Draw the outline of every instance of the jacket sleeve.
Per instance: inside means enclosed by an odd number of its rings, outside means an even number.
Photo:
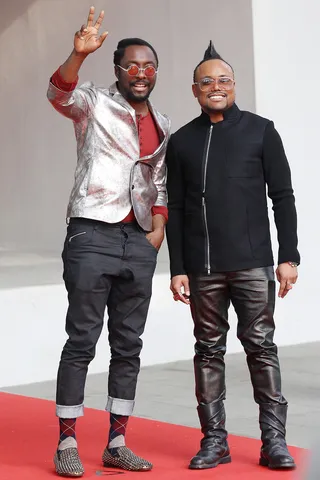
[[[184,266],[184,209],[185,190],[181,165],[179,157],[174,147],[172,136],[168,145],[166,160],[168,173],[167,174],[168,204],[168,221],[166,229],[170,261],[170,265],[171,277],[178,275],[182,275],[186,274]]]
[[[153,171],[153,182],[158,192],[158,196],[154,206],[158,207],[167,207],[167,193],[166,184],[167,170],[165,160],[165,152],[161,158],[158,162]]]
[[[77,123],[81,121],[84,117],[88,116],[92,110],[96,100],[96,92],[92,83],[88,82],[80,87],[70,91],[62,91],[50,81],[47,93],[47,98],[52,105],[58,112]]]
[[[278,264],[284,263],[290,261],[300,263],[300,256],[298,251],[297,222],[297,216],[294,195],[291,180],[291,173],[282,142],[279,134],[275,128],[273,122],[269,122],[265,131],[263,143],[263,162],[264,174],[268,189],[268,196],[272,201],[279,246],[278,257]]]
[[[158,192],[158,196],[155,203],[155,207],[167,207],[167,189],[166,185],[167,179],[166,152],[165,154],[166,150],[167,145],[166,144],[164,152],[159,161],[155,167],[153,171],[153,182]],[[168,118],[167,134],[168,136],[166,142],[167,144],[170,134],[170,121]]]

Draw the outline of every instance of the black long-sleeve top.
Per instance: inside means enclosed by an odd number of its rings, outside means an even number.
[[[204,113],[183,127],[171,136],[167,152],[168,177],[167,181],[169,218],[167,226],[167,232],[171,269],[171,276],[188,273],[200,274],[214,272],[225,272],[274,265],[271,244],[266,192],[272,200],[279,245],[278,260],[279,264],[289,261],[300,263],[300,257],[297,247],[297,218],[289,166],[280,136],[271,121],[249,112],[241,111],[234,105],[226,111],[222,122],[212,124],[208,115]]]

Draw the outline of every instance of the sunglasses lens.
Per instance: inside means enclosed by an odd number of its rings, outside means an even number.
[[[133,65],[132,66],[131,65],[127,71],[130,76],[136,76],[139,72],[139,68],[137,66]]]
[[[145,75],[148,77],[153,77],[155,75],[156,71],[154,67],[152,66],[150,66],[145,69]]]

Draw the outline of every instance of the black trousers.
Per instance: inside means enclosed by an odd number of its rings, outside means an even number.
[[[106,224],[102,222],[84,219],[71,219],[68,229],[62,255],[64,267],[64,280],[68,295],[69,306],[66,319],[66,331],[69,337],[62,351],[57,380],[57,416],[64,418],[74,418],[83,415],[84,390],[88,366],[95,355],[96,345],[103,327],[106,306],[108,311],[108,326],[111,357],[109,372],[107,410],[122,415],[131,415],[133,408],[138,374],[140,369],[140,354],[142,346],[141,336],[144,330],[152,291],[152,280],[156,264],[157,251],[146,238],[146,233],[135,223]]]
[[[225,370],[224,357],[226,350],[227,333],[229,329],[228,316],[228,308],[232,302],[238,318],[237,335],[243,346],[247,356],[247,360],[254,392],[254,399],[259,404],[279,404],[283,405],[287,403],[281,392],[281,379],[277,348],[273,341],[275,326],[273,317],[275,305],[275,284],[273,266],[233,272],[223,273],[214,273],[209,276],[190,276],[191,304],[191,309],[194,322],[194,334],[196,339],[194,363],[196,386],[196,396],[199,404],[206,404],[225,399]]]

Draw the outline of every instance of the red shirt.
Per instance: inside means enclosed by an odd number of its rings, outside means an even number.
[[[150,112],[145,116],[137,115],[137,123],[140,145],[140,158],[153,154],[160,144],[160,140],[158,130],[152,114]],[[75,82],[71,83],[68,83],[64,81],[60,74],[60,68],[52,75],[51,81],[56,87],[65,92],[69,92],[75,89],[78,81],[78,76]],[[168,212],[167,207],[159,206],[152,206],[152,215],[161,214],[167,221],[168,217]],[[128,214],[122,222],[131,222],[135,220],[133,209]]]
[[[159,133],[153,117],[149,110],[147,116],[137,115],[136,114],[138,130],[140,146],[140,158],[147,156],[152,155],[158,147],[160,143]],[[168,212],[166,207],[160,207],[154,206],[152,209],[152,215],[160,214],[164,216],[167,221]],[[135,218],[134,213],[132,208],[128,215],[122,222],[132,222]]]

